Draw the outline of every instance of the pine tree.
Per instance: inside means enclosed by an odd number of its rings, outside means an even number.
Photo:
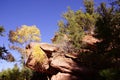
[[[1,72],[0,73],[0,80],[31,80],[31,78],[33,75],[33,73],[29,68],[23,67],[20,69],[16,63],[12,69],[8,68],[9,69],[4,70]]]
[[[92,0],[84,0],[84,5],[87,13],[92,14],[94,13],[94,1]]]
[[[84,3],[86,10],[86,12],[85,12],[81,10],[74,11],[69,8],[68,7],[68,11],[65,13],[63,15],[64,20],[59,21],[58,25],[59,27],[59,29],[57,33],[56,31],[55,37],[52,39],[53,43],[60,43],[62,42],[64,46],[68,46],[68,45],[70,46],[71,45],[73,49],[74,47],[75,51],[79,51],[82,46],[83,46],[82,43],[82,38],[83,38],[85,34],[93,34],[92,32],[94,31],[95,23],[98,16],[98,14],[94,12],[94,4],[93,0],[85,0]]]
[[[114,0],[116,1],[113,1],[110,7],[107,7],[105,3],[101,3],[101,4],[98,8],[98,10],[99,16],[96,23],[96,37],[102,40],[101,41],[101,42],[97,44],[97,48],[98,48],[97,54],[100,54],[102,59],[102,63],[100,63],[105,65],[100,68],[102,69],[98,68],[100,70],[100,74],[104,79],[109,80],[119,80],[120,64],[120,53],[119,55],[120,49],[120,1],[118,0]],[[99,67],[98,65],[97,67]]]

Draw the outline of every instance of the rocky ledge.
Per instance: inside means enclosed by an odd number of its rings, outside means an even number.
[[[36,43],[34,42],[30,43],[30,44],[26,46],[26,53],[28,57],[26,64],[27,67],[31,68],[31,69],[43,74],[48,75],[45,77],[49,77],[46,79],[51,80],[94,80],[94,78],[96,74],[90,69],[89,69],[82,65],[80,64],[82,63],[78,62],[75,60],[76,56],[68,54],[63,54],[65,53],[61,51],[60,52],[59,47],[58,47],[52,44],[42,43]],[[42,54],[39,56],[44,56],[44,59],[40,57],[42,59],[38,59],[43,61],[39,62],[38,62],[36,58],[35,54],[32,53],[35,53],[35,50],[33,50],[36,45],[37,45],[38,49],[43,51],[36,54]]]

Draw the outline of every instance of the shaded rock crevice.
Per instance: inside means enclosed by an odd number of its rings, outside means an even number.
[[[91,70],[80,64],[82,63],[75,61],[76,60],[76,56],[72,55],[66,54],[62,51],[59,50],[59,47],[51,44],[43,43],[37,43],[33,42],[31,43],[27,46],[26,47],[26,54],[28,54],[28,58],[26,64],[27,67],[31,68],[31,69],[40,73],[42,73],[42,75],[48,75],[45,77],[49,77],[49,79],[47,80],[95,80],[94,78],[95,74],[94,76],[95,73]],[[33,49],[35,45],[39,45],[38,47],[44,52],[43,54],[39,53],[37,54],[41,54],[42,57],[44,53],[44,56],[46,56],[42,63],[38,63],[33,53],[35,53]],[[41,60],[40,58],[39,60]]]

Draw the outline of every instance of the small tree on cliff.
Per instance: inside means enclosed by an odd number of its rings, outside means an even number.
[[[40,42],[40,31],[35,25],[31,26],[23,25],[21,27],[16,29],[15,31],[11,30],[9,33],[9,41],[14,45],[10,46],[11,49],[16,50],[21,53],[23,58],[24,58],[25,54],[25,47],[28,43],[32,41],[33,42]]]
[[[90,14],[94,14],[94,1],[92,0],[84,0],[84,4],[86,12]]]
[[[115,0],[114,4],[112,4],[112,6],[108,8],[105,3],[102,3],[98,9],[98,13],[101,15],[98,17],[98,19],[96,23],[96,37],[102,39],[102,42],[98,44],[99,52],[100,53],[103,55],[105,55],[109,61],[110,64],[111,64],[115,64],[111,66],[113,67],[120,67],[120,52],[119,54],[120,50],[120,2],[119,0]],[[108,65],[110,66],[112,65],[110,65]]]
[[[120,52],[119,54],[120,50],[120,0],[113,0],[112,5],[108,7],[107,6],[105,3],[101,3],[101,4],[98,8],[99,17],[98,18],[96,23],[96,27],[95,34],[96,32],[96,37],[102,40],[101,42],[97,44],[98,49],[97,54],[98,55],[99,55],[96,60],[99,61],[100,66],[97,64],[98,62],[95,63],[96,64],[96,68],[101,69],[102,69],[100,73],[101,76],[105,78],[103,79],[110,80],[118,80],[120,79],[119,75],[120,69]],[[92,62],[93,64],[95,60]],[[103,65],[103,66],[100,65],[104,64]]]
[[[58,23],[59,29],[52,41],[54,42],[52,43],[60,43],[64,41],[71,44],[74,49],[80,50],[80,49],[82,46],[82,40],[83,36],[87,33],[87,34],[91,34],[91,32],[93,32],[97,16],[97,13],[94,12],[94,4],[93,0],[84,0],[85,8],[86,8],[86,12],[81,11],[83,10],[78,10],[74,12],[74,11],[69,8],[68,7],[68,11],[65,13],[63,15],[64,20],[58,22],[60,23]]]

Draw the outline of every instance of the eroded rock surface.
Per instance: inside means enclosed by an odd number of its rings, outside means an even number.
[[[57,74],[52,76],[51,80],[78,80],[82,80],[79,76],[79,79],[78,78],[77,76],[67,73],[64,73],[58,72]]]
[[[94,79],[90,77],[93,77],[92,72],[90,70],[83,66],[78,63],[71,58],[70,57],[66,57],[63,52],[57,51],[60,49],[57,46],[45,43],[38,43],[32,42],[34,43],[30,43],[27,47],[26,45],[26,54],[28,54],[28,59],[26,63],[27,66],[32,69],[41,73],[43,73],[48,74],[49,78],[49,80],[94,80]],[[40,51],[41,49],[44,53],[42,53],[43,55],[44,54],[45,58],[43,63],[41,64],[42,63],[37,63],[35,57],[33,53],[34,49],[33,51],[34,46],[37,46],[35,45],[39,45]],[[42,54],[41,53],[39,53],[37,54]]]

